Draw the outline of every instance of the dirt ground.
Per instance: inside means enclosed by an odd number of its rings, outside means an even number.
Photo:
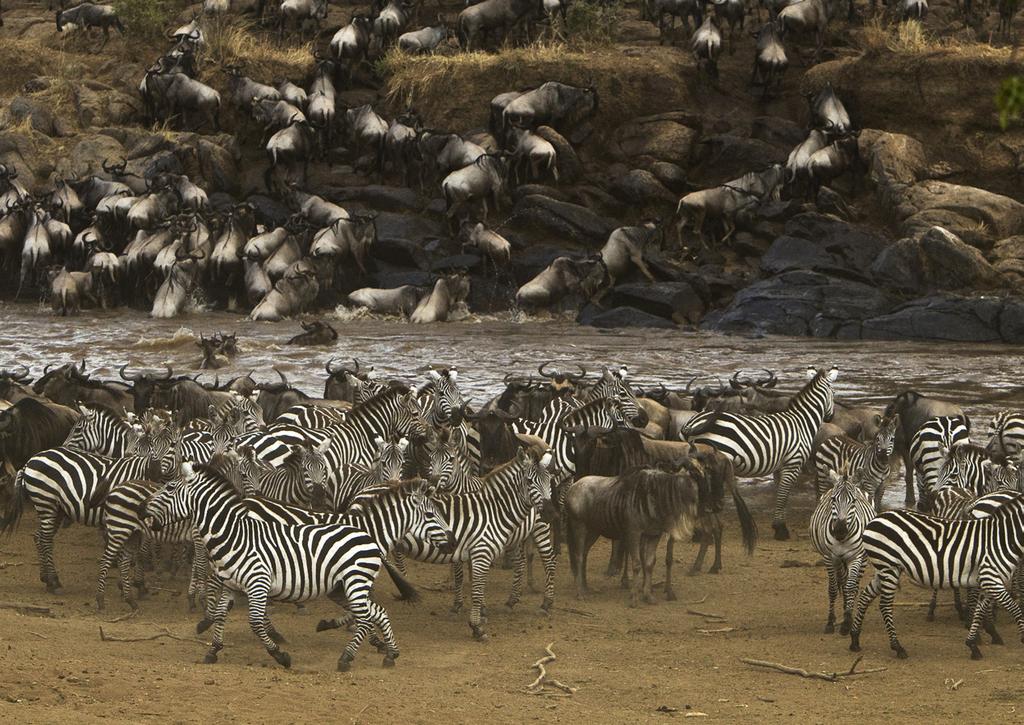
[[[804,534],[809,501],[804,499],[790,515],[797,535],[790,543],[763,539],[752,559],[741,552],[736,521],[730,514],[722,574],[677,578],[679,600],[629,609],[617,583],[602,577],[609,546],[599,542],[591,558],[592,595],[582,603],[575,598],[565,555],[560,559],[556,606],[550,618],[539,611],[540,595],[530,593],[514,612],[503,607],[512,572],[494,570],[489,591],[491,641],[473,642],[464,615],[449,614],[450,595],[442,590],[445,568],[413,564],[410,577],[424,589],[420,604],[388,603],[402,652],[396,668],[383,670],[380,656],[364,647],[350,673],[336,673],[335,664],[343,644],[341,632],[314,633],[316,621],[337,611],[327,601],[311,603],[303,613],[290,606],[276,606],[273,620],[288,639],[293,669],[277,667],[254,638],[238,608],[230,616],[220,664],[202,666],[203,643],[165,638],[135,643],[100,642],[99,630],[121,637],[142,637],[166,631],[189,640],[197,617],[186,612],[183,579],[154,574],[150,583],[164,587],[142,602],[140,615],[124,622],[106,623],[127,611],[108,586],[108,611],[98,616],[93,603],[99,532],[74,526],[57,536],[57,561],[67,593],[59,599],[46,594],[39,581],[31,535],[36,521],[29,513],[11,539],[0,541],[0,602],[48,606],[51,618],[0,607],[0,721],[25,723],[159,720],[190,723],[231,718],[248,722],[520,722],[524,721],[587,722],[661,721],[689,715],[723,721],[936,721],[949,718],[1012,720],[1024,713],[1023,652],[1003,614],[1001,624],[1008,646],[983,646],[984,660],[970,661],[947,593],[935,624],[926,622],[923,607],[899,606],[896,621],[911,659],[898,662],[889,652],[876,608],[866,620],[862,669],[888,667],[885,671],[830,682],[805,679],[747,666],[740,657],[770,660],[814,671],[846,671],[855,659],[844,636],[821,634],[825,615],[825,573]],[[548,667],[550,675],[579,689],[574,695],[531,696],[524,691],[536,674],[529,668],[551,642],[559,659]],[[925,603],[928,593],[911,587],[898,596],[898,604]],[[693,552],[677,546],[678,572],[683,573]],[[765,486],[758,486],[755,509],[766,513]],[[392,584],[382,580],[378,596],[390,596]],[[761,531],[771,531],[767,517],[759,516]]]

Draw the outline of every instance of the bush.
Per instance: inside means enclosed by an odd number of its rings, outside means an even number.
[[[120,19],[125,26],[127,34],[136,38],[153,38],[162,37],[165,31],[165,27],[171,20],[175,10],[170,0],[113,0],[114,7]]]
[[[623,5],[619,2],[584,2],[571,2],[567,11],[564,30],[566,41],[571,45],[606,44],[613,43],[617,38],[617,30],[625,16]]]

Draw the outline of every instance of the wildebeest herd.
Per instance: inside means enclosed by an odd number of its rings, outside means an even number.
[[[834,600],[842,593],[842,627],[858,650],[865,609],[877,595],[891,646],[905,658],[893,624],[893,596],[902,574],[922,588],[955,590],[975,658],[981,627],[999,642],[991,617],[998,602],[1024,627],[1014,591],[1015,570],[1024,549],[1024,505],[1019,464],[1024,438],[1024,414],[1005,411],[993,419],[985,447],[970,442],[972,422],[960,406],[905,390],[880,408],[846,404],[835,397],[838,369],[808,369],[806,382],[791,394],[776,390],[777,376],[736,373],[726,385],[689,384],[685,390],[634,386],[625,367],[604,368],[598,375],[541,364],[535,376],[506,375],[502,393],[476,406],[461,395],[457,369],[434,369],[415,380],[382,380],[367,365],[330,360],[322,398],[295,389],[283,374],[258,382],[251,374],[210,386],[188,377],[120,368],[120,380],[100,380],[76,363],[47,366],[35,380],[27,366],[0,369],[0,447],[3,463],[2,529],[12,533],[29,503],[36,512],[40,579],[52,594],[63,591],[53,553],[56,533],[70,523],[101,527],[103,543],[96,602],[102,610],[107,572],[116,565],[121,596],[134,610],[145,587],[144,563],[159,554],[190,562],[189,602],[205,609],[199,631],[214,627],[206,662],[216,662],[228,611],[237,593],[247,596],[250,627],[277,662],[291,663],[267,612],[267,601],[300,602],[325,595],[345,610],[343,616],[319,622],[318,631],[351,625],[353,634],[337,665],[347,670],[364,638],[370,637],[392,666],[399,652],[387,612],[370,594],[377,574],[385,568],[405,599],[417,597],[403,570],[408,559],[451,566],[457,612],[463,605],[463,563],[470,571],[469,625],[475,639],[487,638],[485,594],[489,568],[505,555],[516,569],[508,606],[517,604],[536,553],[544,566],[543,609],[552,607],[560,542],[565,541],[579,597],[587,594],[587,553],[600,536],[614,541],[610,570],[631,581],[629,603],[652,602],[655,552],[667,538],[665,596],[673,600],[672,548],[691,539],[701,544],[692,571],[701,571],[708,547],[716,547],[711,573],[722,569],[723,503],[732,497],[745,549],[753,554],[758,531],[736,478],[775,476],[774,538],[788,539],[786,514],[789,489],[801,477],[813,483],[820,500],[810,519],[810,540],[828,565],[828,631],[835,629]],[[882,511],[882,493],[901,459],[906,469],[906,509]],[[858,595],[860,575],[867,561],[875,573]]]
[[[537,22],[553,22],[565,13],[565,3],[488,0],[463,9],[456,23],[411,30],[420,6],[398,0],[375,0],[367,13],[357,13],[315,54],[307,78],[269,80],[246,77],[244,63],[223,63],[217,70],[223,93],[198,79],[205,62],[209,22],[227,12],[251,12],[260,18],[276,9],[275,3],[206,2],[205,14],[167,34],[174,44],[147,69],[138,86],[144,122],[164,122],[183,130],[217,132],[229,106],[240,137],[260,135],[266,158],[265,185],[274,205],[209,193],[186,175],[121,159],[108,159],[99,173],[55,180],[46,191],[25,188],[15,167],[0,166],[0,248],[6,269],[20,269],[17,284],[49,296],[54,310],[66,315],[86,306],[135,305],[162,319],[182,314],[192,302],[231,309],[249,308],[254,320],[276,320],[341,302],[420,323],[446,320],[470,295],[470,278],[463,268],[441,269],[433,282],[382,288],[367,286],[367,257],[377,238],[376,210],[347,208],[315,194],[308,183],[308,165],[344,154],[344,161],[371,178],[415,188],[424,199],[442,196],[449,242],[474,253],[496,281],[511,282],[511,246],[493,212],[509,205],[514,190],[528,183],[559,184],[560,156],[589,135],[600,108],[596,87],[553,82],[496,95],[490,103],[488,128],[462,132],[427,127],[412,107],[389,120],[370,104],[347,108],[340,95],[366,79],[369,59],[394,48],[410,53],[435,52],[456,35],[464,49],[530,31]],[[683,258],[704,248],[707,231],[723,244],[766,203],[785,195],[814,197],[820,187],[859,167],[857,133],[833,87],[827,85],[810,99],[810,132],[786,161],[680,197],[674,217],[614,229],[600,253],[560,256],[508,297],[513,306],[528,311],[556,307],[564,301],[596,299],[635,269],[654,282],[644,255],[673,242],[665,232],[675,229]],[[771,20],[759,31],[754,73],[768,92],[787,64],[782,38],[814,31],[820,51],[824,29],[835,8],[822,0],[804,0],[770,7]],[[694,54],[713,74],[722,39],[717,18],[735,28],[749,12],[742,1],[713,2],[713,13],[700,2],[644,2],[641,14],[669,33],[664,18],[694,19]],[[280,34],[318,25],[328,12],[326,0],[284,0],[275,12]],[[121,28],[111,7],[86,3],[58,13],[57,28]],[[694,238],[683,240],[687,225]]]

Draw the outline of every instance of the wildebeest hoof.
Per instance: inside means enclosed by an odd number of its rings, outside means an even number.
[[[316,631],[319,632],[339,628],[339,623],[335,620],[321,619],[318,623],[316,627]]]
[[[196,626],[196,631],[198,635],[206,631],[212,625],[212,621],[206,618],[199,621]]]
[[[711,565],[713,566],[709,568],[708,573],[711,574],[719,574],[721,571],[721,566],[719,565]]]
[[[786,541],[790,539],[790,534],[787,526],[784,522],[779,524],[773,524],[774,534],[774,539],[780,541]]]
[[[275,660],[285,668],[290,668],[291,664],[291,659],[289,654],[282,650],[278,650],[270,653]]]
[[[667,601],[677,601],[677,596],[674,590],[669,589],[665,593],[665,597]]]
[[[382,666],[385,668],[391,668],[395,667],[395,659],[389,656],[388,656],[383,659]]]

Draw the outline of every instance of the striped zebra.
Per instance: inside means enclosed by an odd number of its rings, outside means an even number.
[[[692,443],[703,443],[711,446],[732,458],[736,474],[754,477],[774,474],[777,488],[772,523],[776,540],[786,540],[790,537],[785,516],[790,489],[810,455],[814,437],[823,422],[829,420],[834,412],[833,385],[838,375],[838,369],[834,367],[824,373],[808,367],[808,383],[792,400],[785,411],[757,416],[710,411],[699,414],[686,423],[680,431],[680,437]]]
[[[369,596],[382,564],[382,550],[371,534],[359,526],[340,523],[287,525],[253,516],[231,481],[226,479],[213,467],[201,467],[195,471],[186,465],[182,481],[168,484],[147,504],[147,516],[154,531],[185,518],[195,526],[224,585],[216,609],[212,644],[203,661],[213,664],[223,646],[223,629],[234,591],[247,594],[250,627],[277,663],[289,668],[292,659],[281,647],[267,616],[267,600],[301,602],[325,595],[347,609],[356,622],[356,631],[338,660],[338,670],[348,670],[363,639],[375,625],[381,631],[387,648],[384,666],[392,666],[399,653],[387,612]],[[405,532],[446,547],[450,533],[432,508],[424,490],[417,482],[406,491],[409,515],[403,518],[394,510],[389,510],[389,522],[403,521]],[[412,588],[398,576],[399,588]]]
[[[1003,488],[1016,488],[1017,484],[1007,485],[1007,466],[999,465],[991,460],[987,449],[971,444],[960,444],[942,451],[944,460],[937,476],[937,490],[932,493],[937,494],[947,487],[959,487],[972,492],[976,497]],[[1012,472],[1016,473],[1015,465]]]
[[[438,509],[454,536],[455,550],[449,553],[436,546],[407,537],[397,549],[414,560],[438,563],[469,562],[472,594],[469,623],[474,637],[479,640],[487,640],[481,617],[487,577],[492,561],[512,542],[513,534],[518,531],[528,536],[537,517],[549,523],[554,517],[555,511],[551,496],[550,454],[532,450],[518,449],[515,459],[486,475],[480,491],[442,499],[437,502]],[[546,611],[550,609],[552,602],[546,598],[541,607]],[[461,567],[459,577],[455,582],[456,592],[461,591]]]
[[[413,394],[392,388],[352,410],[344,422],[323,430],[328,445],[323,452],[327,459],[329,476],[336,476],[345,463],[368,464],[372,462],[377,451],[376,438],[388,438],[394,435],[407,437],[414,441],[422,439],[427,435],[427,424]]]
[[[586,404],[602,398],[615,397],[621,397],[632,398],[635,404],[636,397],[626,381],[628,374],[628,367],[623,365],[618,368],[610,370],[606,367],[602,368],[601,378],[582,392],[581,401]]]
[[[63,446],[117,458],[129,455],[135,450],[144,432],[140,423],[132,424],[104,408],[78,405],[81,416],[73,425]]]
[[[820,498],[830,487],[830,473],[846,469],[855,478],[858,486],[870,496],[874,498],[876,509],[880,509],[885,483],[890,471],[890,463],[894,449],[895,437],[899,422],[898,413],[881,419],[876,434],[872,440],[862,443],[844,435],[834,436],[823,441],[814,452],[814,464],[816,472],[816,495]]]
[[[877,572],[859,596],[850,633],[852,651],[860,651],[860,635],[866,608],[877,597],[891,647],[899,658],[907,658],[907,653],[897,637],[893,616],[893,600],[904,571],[915,585],[933,589],[979,587],[979,599],[973,615],[966,644],[970,648],[972,660],[982,656],[978,648],[979,628],[984,627],[995,645],[1002,642],[989,617],[996,602],[1010,612],[1017,624],[1019,634],[1024,639],[1024,621],[1020,606],[1010,595],[1006,586],[1024,552],[1024,494],[1002,492],[990,495],[1000,502],[983,512],[983,517],[966,520],[947,520],[909,510],[884,512],[869,523],[864,534],[865,552]]]
[[[96,599],[98,611],[105,609],[105,593],[107,574],[111,566],[117,561],[119,567],[121,596],[134,611],[138,608],[133,589],[144,590],[141,564],[136,560],[143,543],[166,544],[188,543],[193,546],[194,553],[188,593],[190,611],[195,609],[196,595],[205,596],[206,567],[204,547],[196,542],[191,524],[186,521],[178,522],[157,532],[152,531],[141,521],[146,500],[160,489],[160,484],[150,481],[137,480],[126,482],[113,488],[104,500],[103,515],[104,552],[100,560]],[[134,561],[134,583],[130,572]]]
[[[910,444],[910,460],[914,468],[919,503],[938,488],[939,473],[945,459],[946,452],[958,445],[969,443],[970,424],[966,416],[944,416],[929,419],[923,423],[914,435]]]
[[[53,559],[54,539],[59,528],[66,523],[77,523],[89,526],[99,526],[103,520],[103,502],[108,492],[119,484],[135,479],[161,480],[160,463],[147,456],[132,456],[119,459],[62,447],[44,451],[32,457],[17,474],[12,495],[0,524],[0,531],[12,532],[20,519],[26,499],[30,500],[37,514],[38,522],[35,541],[39,557],[40,577],[49,592],[59,594],[62,588]]]
[[[398,478],[401,473],[409,443],[406,438],[387,441],[379,437],[376,439],[377,457],[367,466],[356,464],[344,464],[338,475],[330,478],[325,477],[319,484],[313,484],[310,494],[313,505],[318,508],[322,506],[335,513],[345,513],[356,495],[367,489]]]
[[[849,634],[854,602],[858,593],[860,580],[865,561],[865,556],[862,538],[866,526],[876,513],[871,493],[863,491],[847,468],[838,473],[834,469],[827,474],[831,487],[821,497],[810,518],[809,531],[812,544],[817,552],[824,558],[827,570],[829,606],[828,617],[824,632],[830,634],[835,631],[834,605],[837,594],[842,593],[843,619],[839,632],[844,635]]]
[[[1015,461],[1019,461],[1024,450],[1024,412],[1008,411],[1001,411],[995,415],[989,426],[989,440],[987,446],[989,453],[995,457]]]
[[[348,406],[335,405],[336,401],[328,401],[332,404],[326,404],[319,402],[294,404],[275,419],[274,426],[290,425],[306,429],[321,429],[344,422],[348,410]]]
[[[279,467],[273,468],[258,460],[250,448],[239,449],[240,457],[240,475],[242,482],[244,495],[268,498],[286,504],[310,508],[313,502],[313,491],[324,488],[327,475],[327,463],[321,447],[305,446],[298,446],[293,449],[293,454]]]
[[[427,420],[432,425],[457,425],[461,422],[465,409],[466,404],[457,384],[458,372],[455,367],[443,370],[429,370],[426,381],[416,389],[416,395],[420,402]]]
[[[554,546],[552,525],[544,521],[528,519],[512,533],[504,549],[511,552],[514,572],[512,591],[505,605],[512,608],[521,600],[524,575],[528,573],[528,586],[533,589],[532,562],[532,552],[527,556],[526,547],[531,541],[541,557],[545,571],[544,602],[553,602],[555,585],[556,553]],[[482,477],[474,475],[472,466],[456,441],[448,440],[439,443],[431,453],[429,476],[430,480],[436,482],[437,490],[440,494],[455,496],[479,493],[486,485],[497,485],[486,476]],[[455,600],[451,611],[458,612],[463,606],[462,582],[463,578],[463,561],[452,562],[453,579],[456,583]]]

